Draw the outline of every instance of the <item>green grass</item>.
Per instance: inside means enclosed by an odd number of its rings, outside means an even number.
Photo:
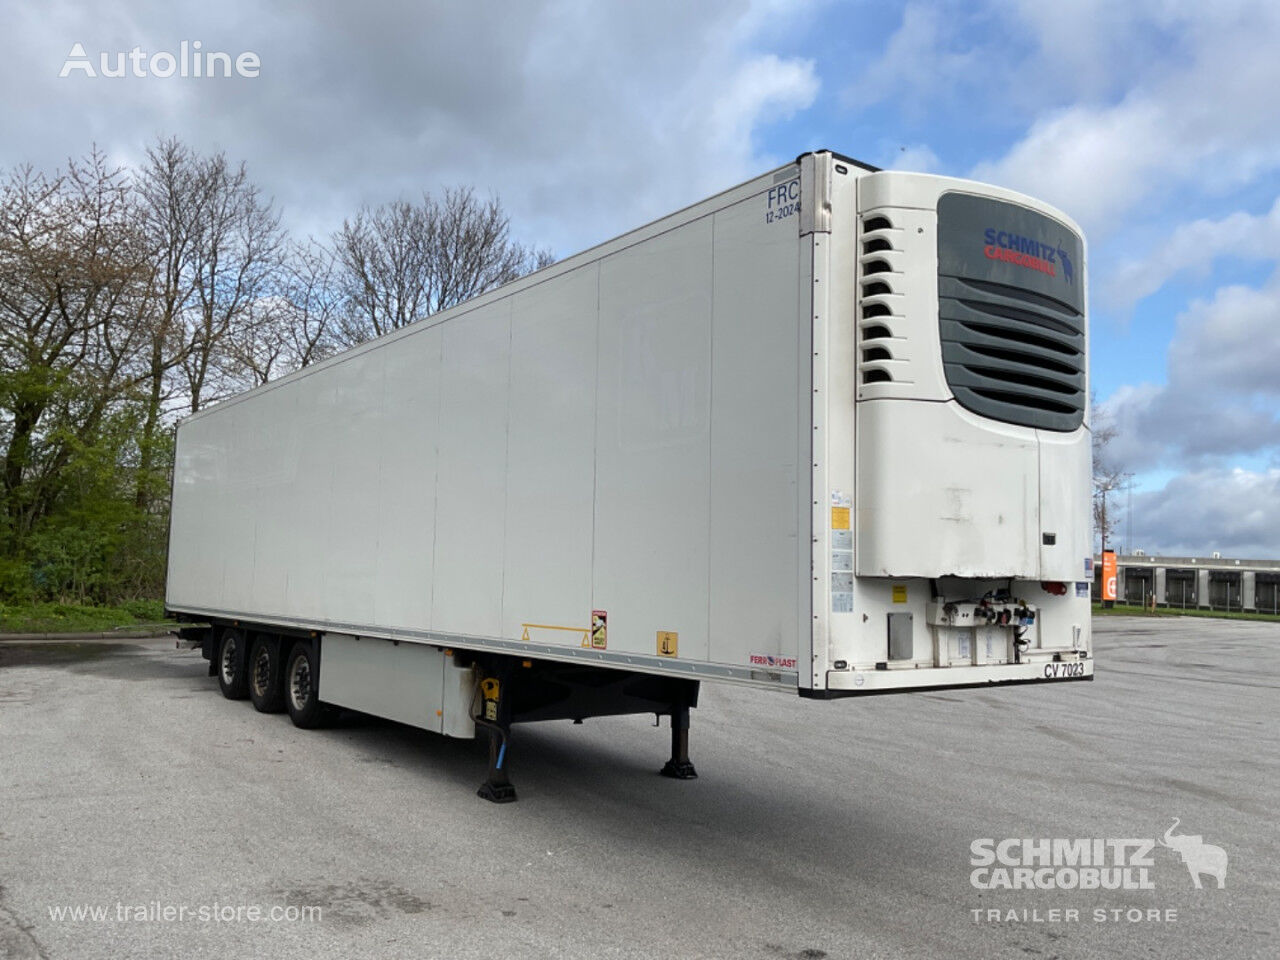
[[[158,600],[132,600],[113,606],[96,606],[52,603],[8,604],[0,603],[0,635],[16,633],[80,633],[101,632],[123,627],[159,624],[163,622],[163,602]]]
[[[1187,616],[1220,619],[1235,619],[1280,622],[1280,616],[1268,613],[1210,610],[1191,608],[1184,609],[1176,607],[1158,607],[1154,615],[1138,605],[1125,605],[1117,603],[1112,609],[1104,609],[1100,603],[1093,603],[1093,612],[1094,616],[1146,616],[1150,617]]]

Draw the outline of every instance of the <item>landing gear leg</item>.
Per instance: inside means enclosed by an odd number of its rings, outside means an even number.
[[[672,755],[660,772],[665,777],[684,780],[697,778],[697,772],[689,757],[688,745],[689,741],[690,710],[688,704],[682,702],[674,708],[671,715]]]
[[[505,764],[508,742],[509,728],[504,729],[490,729],[490,754],[488,776],[477,792],[479,796],[494,803],[507,803],[517,801],[516,789],[508,778]]]
[[[508,803],[517,801],[515,788],[508,778],[506,764],[510,734],[510,720],[505,695],[506,677],[500,678],[487,678],[481,683],[484,717],[476,717],[476,724],[489,731],[490,741],[488,775],[478,790],[477,795],[493,803]]]

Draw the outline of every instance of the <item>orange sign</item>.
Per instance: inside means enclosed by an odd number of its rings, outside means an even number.
[[[1107,550],[1102,552],[1102,591],[1101,596],[1103,601],[1110,601],[1114,602],[1117,598],[1117,559],[1114,551]]]

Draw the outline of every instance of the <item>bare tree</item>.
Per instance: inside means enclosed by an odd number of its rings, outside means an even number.
[[[302,368],[329,356],[335,349],[334,333],[341,308],[341,296],[335,285],[333,253],[324,246],[311,241],[305,244],[289,243],[282,259],[276,294],[259,299],[247,312],[248,320],[231,336],[231,349],[241,377],[251,386],[264,384],[277,377]]]
[[[1093,514],[1095,531],[1100,539],[1101,550],[1106,550],[1118,520],[1111,511],[1108,499],[1124,487],[1133,476],[1112,462],[1108,447],[1117,434],[1117,429],[1111,418],[1104,412],[1100,412],[1091,396],[1092,422],[1092,458]]]
[[[309,241],[305,244],[292,244],[283,274],[284,292],[288,306],[286,332],[289,342],[288,355],[292,369],[301,369],[330,355],[336,350],[335,327],[343,304],[336,278],[337,266],[332,251],[320,243]]]
[[[488,290],[550,264],[554,260],[548,250],[533,250],[511,240],[509,234],[509,219],[495,196],[482,203],[476,199],[472,188],[454,188],[445,190],[443,202],[431,205],[437,222],[436,243],[431,251],[436,285],[433,308],[437,311],[462,303]]]
[[[167,406],[176,391],[172,373],[180,368],[192,348],[187,319],[195,300],[197,250],[203,222],[210,201],[200,158],[180,142],[173,138],[158,142],[147,150],[147,163],[136,176],[134,184],[152,267],[151,279],[152,307],[145,321],[149,341],[145,363],[137,376],[140,384],[145,387],[145,415],[139,443],[140,456],[136,496],[137,506],[145,507],[152,494],[156,441]]]
[[[244,164],[232,169],[222,153],[205,160],[202,171],[206,203],[193,259],[195,306],[189,331],[190,345],[182,363],[191,413],[199,410],[202,404],[234,389],[235,377],[229,342],[235,338],[239,326],[253,327],[255,311],[262,313],[261,298],[274,295],[284,239],[277,212],[248,179]]]
[[[420,203],[397,201],[374,208],[364,207],[332,237],[344,302],[343,316],[337,332],[343,343],[354,344],[411,324],[551,263],[551,253],[522,246],[510,238],[509,219],[496,196],[481,202],[470,188],[450,188],[439,201],[425,193]]]
[[[231,343],[240,326],[253,326],[258,301],[272,291],[283,236],[276,213],[249,180],[244,166],[233,167],[222,153],[204,158],[174,138],[155,143],[134,182],[152,263],[152,304],[146,327],[149,340],[146,362],[137,379],[145,387],[146,411],[139,443],[140,461],[137,476],[137,505],[143,509],[164,484],[156,469],[156,445],[172,406],[179,403],[194,413],[213,395],[215,399],[237,381]]]

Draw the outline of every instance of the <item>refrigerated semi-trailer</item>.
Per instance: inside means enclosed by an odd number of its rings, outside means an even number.
[[[754,685],[824,698],[1000,684],[1092,679],[1089,591],[1092,574],[1085,242],[1077,225],[1044,202],[992,185],[873,167],[822,150],[439,314],[198,412],[177,428],[166,607],[200,643],[223,692],[312,727],[339,706],[458,737],[490,735],[490,768],[481,795],[513,800],[505,762],[512,723],[644,712],[671,717],[672,753],[663,773],[689,778],[688,721],[702,680]]]

